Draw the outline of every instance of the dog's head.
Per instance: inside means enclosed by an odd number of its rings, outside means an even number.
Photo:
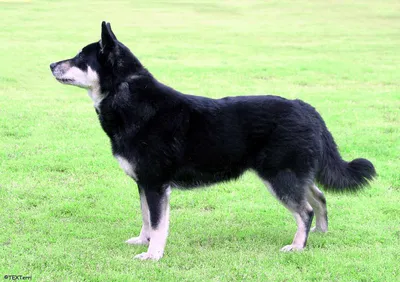
[[[131,74],[142,67],[140,63],[134,56],[127,47],[118,41],[111,28],[110,23],[102,22],[101,40],[86,46],[73,58],[57,62],[50,64],[50,68],[55,78],[60,82],[64,84],[73,85],[87,89],[93,89],[100,86],[100,77],[115,75],[121,76]]]

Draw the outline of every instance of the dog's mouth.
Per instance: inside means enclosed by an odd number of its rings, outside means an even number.
[[[71,85],[79,87],[85,89],[87,89],[90,88],[85,85],[83,85],[79,83],[74,79],[66,78],[60,78],[55,76],[56,80],[61,83],[67,85]]]
[[[61,83],[64,84],[73,85],[75,84],[75,80],[70,78],[64,78],[55,76],[56,80]]]
[[[61,78],[55,77],[57,81],[58,81],[62,83],[73,83],[74,81],[73,79]]]

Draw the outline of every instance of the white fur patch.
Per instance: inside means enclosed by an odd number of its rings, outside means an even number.
[[[302,250],[304,247],[304,243],[306,239],[306,228],[304,223],[301,217],[298,213],[293,213],[294,216],[297,224],[297,231],[295,235],[294,239],[291,245],[284,246],[281,250],[281,251],[286,252],[291,251]]]
[[[135,171],[135,164],[133,164],[130,162],[125,158],[121,156],[117,155],[115,157],[118,161],[120,166],[128,176],[132,177],[133,179],[137,180],[137,177]]]
[[[87,80],[90,84],[91,85],[89,89],[88,90],[88,94],[91,99],[92,99],[94,106],[98,111],[101,102],[107,95],[107,93],[102,93],[97,73],[94,71],[89,67],[88,66],[87,73]]]
[[[149,243],[150,235],[150,217],[149,210],[146,198],[143,192],[141,193],[140,194],[141,205],[142,219],[143,223],[142,224],[142,228],[139,236],[131,238],[126,241],[127,244],[142,245],[146,245]]]
[[[293,241],[291,245],[284,246],[284,247],[280,250],[285,252],[289,251],[302,250],[304,247],[305,243],[307,239],[307,228],[300,214],[296,212],[293,212],[293,215],[296,221],[297,225],[297,231],[294,237]],[[307,202],[305,211],[306,210],[311,212],[312,208]]]
[[[327,214],[327,210],[326,205],[324,202],[322,202],[320,198],[323,197],[323,193],[319,190],[317,186],[313,184],[313,186],[312,184],[307,192],[307,199],[308,201],[311,205],[314,211],[316,219],[316,226],[311,229],[312,232],[327,232],[328,230],[328,223],[326,218]]]
[[[84,71],[77,67],[73,66],[72,66],[59,78],[64,79],[70,80],[69,84],[85,88],[90,88],[91,86],[89,81],[88,78],[87,72]]]
[[[305,224],[302,219],[300,215],[296,213],[294,213],[294,216],[296,220],[297,225],[297,229],[298,228],[293,241],[292,244],[293,245],[297,247],[297,249],[302,248],[303,248],[305,240],[306,240],[306,228]]]
[[[160,220],[158,225],[156,229],[150,228],[150,243],[147,252],[140,254],[134,257],[141,260],[159,260],[163,256],[168,234],[169,224],[169,217],[170,209],[169,200],[171,191],[170,186],[166,191],[164,199],[163,198],[161,202],[162,207],[161,208]]]
[[[86,72],[77,67],[73,66],[66,62],[61,64],[57,66],[53,72],[54,76],[62,83],[65,84],[72,85],[87,89],[89,97],[93,100],[94,106],[98,111],[101,102],[107,95],[107,93],[102,93],[101,90],[99,78],[97,73],[88,65]]]

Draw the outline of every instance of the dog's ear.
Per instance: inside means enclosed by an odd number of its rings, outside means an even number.
[[[111,24],[109,23],[106,24],[109,31],[114,40],[117,41],[117,39],[114,33],[111,28]]]
[[[110,50],[115,47],[116,43],[116,39],[117,40],[113,32],[112,32],[110,23],[106,23],[104,20],[102,23],[101,42],[102,49],[103,51],[108,50]]]

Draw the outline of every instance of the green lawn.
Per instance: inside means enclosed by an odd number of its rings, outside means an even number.
[[[0,1],[0,279],[7,274],[31,276],[33,281],[277,281],[400,281],[400,2],[396,0],[384,1],[267,1],[259,0],[195,1],[10,1]],[[58,84],[50,73],[49,63],[74,56],[85,44],[99,40],[101,20],[110,21],[118,38],[126,44],[158,79],[183,92],[212,97],[268,93],[307,101],[319,110],[335,138],[345,159],[364,157],[374,162],[379,176],[365,191],[356,195],[339,195],[327,193],[330,229],[326,235],[311,234],[306,251],[295,253],[280,253],[279,249],[292,241],[296,228],[292,215],[272,197],[254,174],[248,173],[236,182],[222,184],[209,189],[172,193],[170,234],[164,258],[158,263],[132,260],[134,256],[146,248],[124,245],[125,240],[139,233],[141,225],[140,205],[135,182],[126,177],[111,154],[109,142],[99,125],[91,100],[83,90]]]

